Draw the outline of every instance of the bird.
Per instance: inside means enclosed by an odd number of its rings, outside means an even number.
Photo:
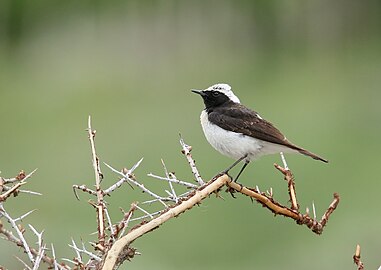
[[[239,98],[234,94],[230,85],[225,83],[217,83],[203,90],[191,89],[192,92],[201,96],[205,106],[201,113],[200,119],[202,128],[205,136],[210,145],[222,154],[236,160],[232,165],[222,172],[227,174],[231,169],[244,160],[243,166],[233,181],[237,181],[239,177],[250,162],[257,159],[262,156],[272,154],[281,153],[299,153],[328,164],[328,160],[292,143],[271,123],[263,118],[255,111],[241,104]]]

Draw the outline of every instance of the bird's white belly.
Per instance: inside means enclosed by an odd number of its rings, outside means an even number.
[[[247,160],[252,160],[257,158],[263,155],[269,154],[273,154],[281,152],[294,152],[289,149],[283,146],[267,142],[244,135],[240,133],[237,133],[225,130],[214,124],[209,121],[206,111],[202,111],[200,118],[202,127],[206,138],[209,143],[218,151],[222,154],[235,159],[239,159],[247,155]]]

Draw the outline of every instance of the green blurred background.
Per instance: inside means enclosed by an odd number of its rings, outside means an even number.
[[[73,258],[74,254],[67,245],[72,239],[88,241],[96,238],[89,233],[96,231],[95,211],[87,202],[88,196],[80,193],[81,201],[76,201],[71,188],[74,183],[92,186],[94,182],[86,129],[88,115],[92,116],[99,158],[117,168],[130,167],[144,156],[144,161],[136,172],[138,179],[157,192],[162,192],[166,185],[145,176],[150,172],[163,175],[160,159],[164,159],[169,170],[175,171],[178,178],[191,181],[192,176],[180,149],[178,133],[193,147],[193,154],[203,177],[207,179],[231,164],[232,160],[222,156],[210,147],[203,136],[199,122],[202,100],[190,92],[190,88],[205,88],[217,82],[228,82],[244,104],[256,110],[282,130],[290,140],[331,160],[327,165],[299,155],[286,157],[296,177],[298,197],[302,210],[315,203],[319,218],[331,201],[333,192],[339,192],[343,200],[321,237],[283,217],[275,217],[260,206],[241,196],[235,199],[224,193],[225,201],[211,197],[198,207],[136,241],[134,245],[143,255],[123,265],[122,269],[355,269],[351,259],[357,243],[361,244],[367,269],[376,269],[381,263],[380,167],[381,65],[381,1],[375,1],[129,1],[46,1],[2,0],[0,4],[0,163],[1,177],[15,176],[21,168],[28,172],[39,168],[27,188],[44,193],[41,197],[23,195],[6,203],[7,209],[16,217],[31,209],[39,210],[25,220],[39,230],[45,229],[45,242],[54,243],[57,257]],[[273,169],[272,164],[280,161],[279,155],[265,157],[250,165],[241,178],[242,183],[265,190],[272,187],[277,199],[286,204],[288,192],[280,174]],[[147,199],[140,191],[124,186],[109,199],[112,218],[115,222],[121,218],[119,207],[127,209],[132,201]],[[0,264],[12,269],[22,269],[21,265],[12,255],[23,256],[19,249],[2,240],[0,244]],[[118,177],[103,167],[105,187],[114,183]]]

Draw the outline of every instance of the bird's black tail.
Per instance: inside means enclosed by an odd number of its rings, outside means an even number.
[[[316,160],[319,160],[323,162],[328,163],[328,160],[321,157],[302,148],[296,147],[295,149],[302,154],[310,157]]]

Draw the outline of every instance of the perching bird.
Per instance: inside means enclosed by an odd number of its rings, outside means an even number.
[[[245,159],[245,163],[235,179],[236,181],[250,161],[264,155],[280,153],[300,153],[318,160],[328,163],[328,160],[318,156],[292,143],[275,127],[269,122],[265,120],[256,112],[248,108],[241,104],[237,96],[232,92],[231,87],[227,84],[222,83],[211,86],[204,90],[190,90],[200,95],[203,99],[205,107],[201,114],[200,118],[203,131],[208,142],[218,151],[222,154],[235,159],[235,163],[223,172],[226,173],[241,161]]]

